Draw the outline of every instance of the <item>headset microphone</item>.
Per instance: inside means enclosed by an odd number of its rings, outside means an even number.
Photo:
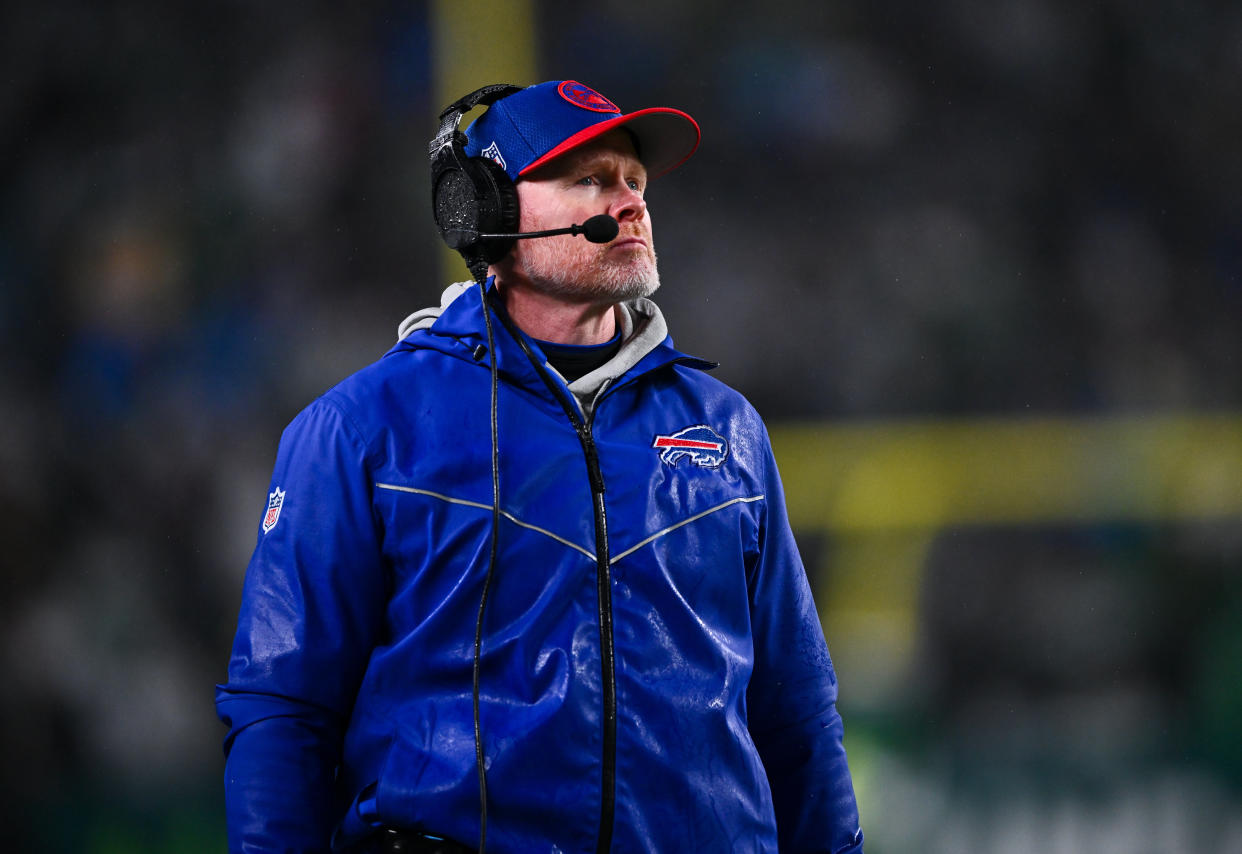
[[[589,218],[580,225],[575,224],[569,227],[540,231],[503,234],[477,234],[478,238],[484,240],[510,240],[563,235],[582,235],[590,242],[600,244],[607,243],[616,238],[619,232],[619,222],[608,214],[599,214]]]

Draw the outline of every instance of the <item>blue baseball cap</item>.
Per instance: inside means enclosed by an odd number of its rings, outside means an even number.
[[[690,157],[699,146],[700,128],[688,114],[672,108],[656,107],[623,114],[617,105],[589,87],[570,79],[535,84],[495,102],[467,128],[466,155],[486,157],[498,163],[514,181],[538,167],[618,127],[625,127],[633,133],[639,158],[652,178],[670,172]]]

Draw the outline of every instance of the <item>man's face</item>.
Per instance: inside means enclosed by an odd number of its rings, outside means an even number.
[[[647,172],[637,156],[629,134],[620,128],[543,166],[517,182],[522,232],[578,225],[592,216],[606,212],[618,221],[620,228],[617,238],[607,244],[593,244],[582,237],[567,235],[518,241],[506,263],[509,274],[543,293],[573,302],[615,302],[651,294],[660,286],[650,220],[643,197],[647,181]]]

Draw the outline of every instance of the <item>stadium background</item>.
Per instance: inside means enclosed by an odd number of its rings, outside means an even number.
[[[221,728],[212,710],[279,430],[316,393],[386,350],[399,320],[461,274],[435,242],[428,214],[425,148],[439,107],[481,83],[576,77],[629,109],[661,103],[689,110],[705,129],[698,156],[650,191],[665,286],[659,296],[680,347],[723,362],[718,374],[750,396],[771,424],[794,518],[841,675],[847,733],[870,852],[1242,851],[1242,335],[1242,10],[1225,0],[836,4],[774,0],[764,3],[241,3],[45,2],[0,12],[0,355],[0,540],[3,544],[3,810],[11,851],[221,852]]]

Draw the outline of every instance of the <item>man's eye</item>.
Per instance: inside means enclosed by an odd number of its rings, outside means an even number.
[[[578,184],[586,186],[590,186],[595,185],[597,181],[594,176],[586,176],[579,179]]]
[[[630,179],[627,183],[631,189],[641,193],[643,189],[639,181],[634,179]]]

